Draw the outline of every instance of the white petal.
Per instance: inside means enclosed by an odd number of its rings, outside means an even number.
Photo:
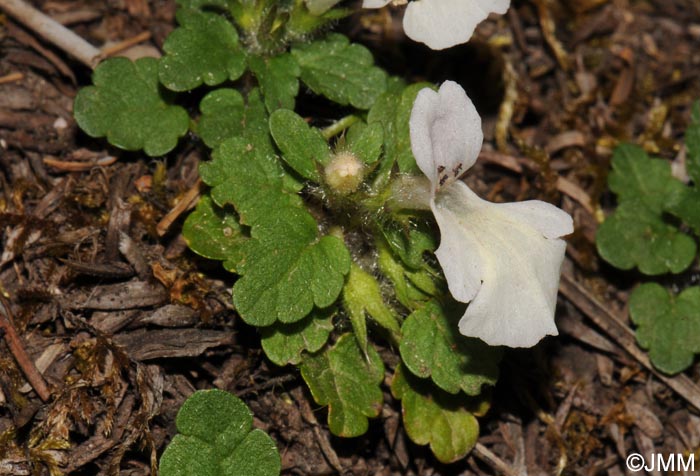
[[[381,8],[391,2],[391,0],[363,0],[363,4],[362,7],[365,8]]]
[[[511,0],[419,0],[409,4],[405,13],[403,22],[405,33],[413,40],[424,43],[431,48],[436,50],[448,48],[469,41],[477,25],[486,18],[491,12],[502,14],[506,12]]]
[[[445,81],[437,92],[427,88],[420,91],[417,96],[410,116],[410,134],[412,150],[419,168],[430,180],[435,190],[450,183],[473,165],[477,158],[483,142],[483,133],[481,127],[481,119],[473,104],[462,88],[455,82]]]
[[[451,294],[457,300],[470,303],[459,324],[460,332],[465,335],[480,338],[490,345],[503,345],[513,347],[531,347],[546,335],[557,335],[554,317],[560,272],[566,245],[559,237],[572,231],[571,218],[563,211],[551,205],[536,201],[505,204],[494,204],[481,199],[462,182],[458,181],[436,195],[432,208],[441,232],[441,242],[436,254],[445,274]]]

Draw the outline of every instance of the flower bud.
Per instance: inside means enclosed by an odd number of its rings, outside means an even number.
[[[324,174],[327,185],[335,192],[342,195],[347,195],[357,190],[364,178],[364,164],[355,155],[347,151],[335,154],[331,160],[325,168]]]

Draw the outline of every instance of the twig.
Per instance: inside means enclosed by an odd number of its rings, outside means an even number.
[[[22,0],[0,0],[0,7],[10,15],[47,40],[91,68],[95,68],[101,57],[101,51],[82,38],[47,15],[29,5]]]
[[[0,78],[0,84],[4,84],[19,81],[23,79],[24,77],[23,73],[18,72],[14,72],[1,77]]]
[[[195,204],[200,194],[201,179],[198,179],[194,186],[189,189],[175,206],[175,207],[166,214],[157,225],[156,230],[159,236],[164,236],[174,221],[183,213]]]
[[[110,46],[102,49],[102,53],[105,57],[114,55],[135,45],[151,38],[151,34],[148,30],[133,37],[120,42]]]
[[[43,377],[36,367],[24,348],[20,338],[11,320],[11,311],[8,303],[2,295],[0,295],[0,327],[4,332],[4,337],[12,353],[27,379],[43,402],[49,401],[50,396],[50,391]]]
[[[564,271],[559,288],[560,292],[567,298],[584,314],[611,337],[626,352],[698,410],[700,410],[700,387],[686,376],[682,374],[672,377],[662,374],[653,367],[647,355],[636,345],[634,333],[621,319],[617,317],[602,303],[580,284],[576,282],[570,272]]]
[[[476,443],[473,451],[473,455],[489,465],[497,471],[506,475],[507,476],[520,476],[518,472],[488,449],[482,443]]]

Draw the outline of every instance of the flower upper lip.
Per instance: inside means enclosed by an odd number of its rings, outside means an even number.
[[[566,245],[560,237],[573,232],[573,221],[567,213],[550,204],[536,200],[514,203],[495,204],[481,199],[463,182],[457,179],[476,162],[483,140],[480,117],[464,90],[455,82],[445,81],[438,92],[427,88],[420,91],[415,101],[410,120],[411,146],[418,166],[431,182],[430,207],[440,228],[441,242],[436,255],[442,267],[452,296],[460,302],[470,303],[459,324],[460,333],[480,338],[490,345],[504,345],[514,347],[528,347],[534,345],[544,336],[557,334],[554,318],[559,277]]]
[[[431,48],[437,50],[448,48],[469,41],[477,25],[492,13],[504,14],[510,6],[510,0],[417,0],[407,5],[403,22],[405,33],[413,40],[424,43]],[[392,0],[363,0],[363,8],[380,8],[390,3]]]

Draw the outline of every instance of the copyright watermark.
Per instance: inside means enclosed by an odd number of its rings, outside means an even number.
[[[637,453],[633,453],[626,457],[626,466],[632,472],[639,472],[643,470],[648,471],[695,471],[695,454],[684,455],[681,453],[675,453],[666,455],[658,453],[652,453],[647,460],[643,455]]]

